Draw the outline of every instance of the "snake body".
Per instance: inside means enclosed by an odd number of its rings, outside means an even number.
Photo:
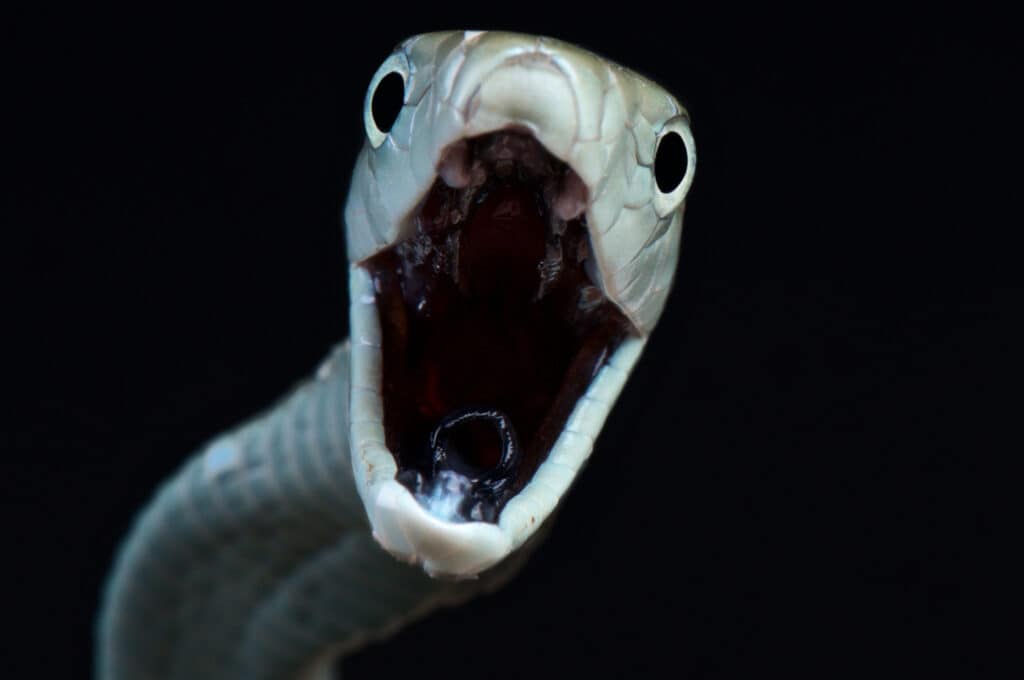
[[[584,463],[605,418],[663,308],[677,260],[685,197],[693,177],[695,155],[686,112],[671,96],[645,78],[583,50],[549,39],[506,33],[461,31],[421,35],[401,43],[372,79],[365,109],[366,143],[356,165],[345,213],[350,266],[351,338],[334,349],[311,378],[261,416],[209,442],[158,490],[121,547],[105,591],[97,629],[96,677],[104,679],[328,678],[335,660],[370,640],[379,639],[439,606],[457,604],[508,581],[542,537],[558,503]],[[439,177],[456,185],[467,182],[468,166],[452,160],[463,140],[507,129],[526,132],[575,173],[553,200],[555,214],[585,220],[589,241],[587,271],[594,285],[630,321],[632,332],[598,367],[547,455],[528,482],[503,505],[495,522],[441,518],[397,480],[398,465],[387,445],[383,424],[381,331],[375,283],[364,265],[371,257],[411,237],[410,218]],[[404,87],[403,106],[390,130],[380,130],[372,112],[374,92],[384,78],[398,72]],[[675,134],[686,146],[685,166],[677,185],[664,192],[655,173],[655,157],[665,136]]]

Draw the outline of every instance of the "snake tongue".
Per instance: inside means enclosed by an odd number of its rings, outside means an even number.
[[[383,368],[382,389],[386,443],[398,463],[398,478],[428,509],[446,519],[494,521],[505,502],[527,483],[556,441],[577,399],[584,393],[597,369],[630,329],[627,321],[590,281],[583,265],[590,252],[586,229],[579,217],[586,204],[586,189],[574,174],[526,134],[503,132],[457,143],[446,155],[437,180],[415,216],[415,234],[365,262],[374,280],[381,325]]]

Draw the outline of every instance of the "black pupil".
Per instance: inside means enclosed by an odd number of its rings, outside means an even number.
[[[685,145],[680,135],[675,132],[670,132],[661,138],[655,157],[655,177],[659,190],[663,193],[668,193],[674,190],[682,181],[686,173],[687,162]]]
[[[386,133],[391,129],[401,110],[404,99],[404,80],[398,72],[391,72],[379,82],[373,96],[371,104],[371,112],[375,124],[380,131]]]

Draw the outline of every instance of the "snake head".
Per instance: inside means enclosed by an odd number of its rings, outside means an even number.
[[[371,79],[363,112],[367,140],[357,162],[344,214],[349,254],[352,363],[350,444],[355,479],[377,541],[396,557],[419,564],[431,575],[474,577],[526,542],[551,515],[585,463],[608,414],[663,310],[678,261],[685,201],[697,161],[687,113],[671,95],[642,76],[578,48],[551,39],[496,32],[444,32],[417,36],[399,45]]]

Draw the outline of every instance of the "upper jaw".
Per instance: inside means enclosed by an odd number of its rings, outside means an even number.
[[[359,262],[410,235],[409,215],[423,199],[437,176],[454,185],[471,180],[458,172],[458,150],[465,140],[504,129],[523,131],[533,136],[550,154],[568,165],[579,175],[590,196],[597,193],[606,170],[601,155],[608,155],[596,138],[588,140],[579,137],[581,108],[569,81],[548,55],[530,52],[527,59],[521,46],[507,45],[499,53],[452,55],[446,68],[458,73],[452,78],[447,92],[440,92],[444,78],[435,76],[435,83],[416,105],[407,105],[385,142],[378,149],[367,145],[359,156],[345,213],[350,261]],[[581,112],[592,113],[586,106]]]
[[[651,164],[658,131],[670,121],[686,115],[677,102],[649,81],[580,49],[549,39],[493,32],[457,33],[425,35],[407,42],[392,56],[408,70],[406,106],[382,145],[366,146],[358,159],[345,211],[349,260],[357,263],[410,235],[408,217],[429,190],[446,149],[464,139],[511,127],[528,130],[549,152],[575,170],[591,198],[586,212],[595,258],[595,281],[641,331],[650,332],[664,305],[678,252],[681,212],[652,199],[654,183]]]

